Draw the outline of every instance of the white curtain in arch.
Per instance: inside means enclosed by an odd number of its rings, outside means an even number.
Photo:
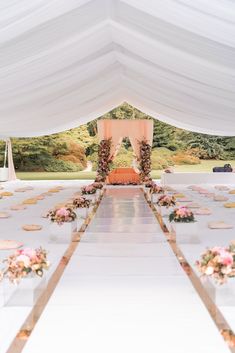
[[[0,136],[34,136],[53,133],[78,126],[100,116],[125,101],[156,118],[179,127],[200,132],[235,136],[235,2],[230,0],[109,0],[1,0],[0,8]]]

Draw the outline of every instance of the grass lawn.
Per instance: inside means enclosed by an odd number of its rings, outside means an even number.
[[[65,172],[18,172],[17,175],[18,178],[24,180],[65,180],[80,179],[91,180],[95,178],[96,172],[73,172],[69,173]],[[202,160],[200,164],[194,165],[179,165],[174,167],[175,172],[211,172],[214,166],[222,166],[228,163],[235,166],[235,161],[208,160]],[[151,176],[155,179],[160,178],[162,171],[160,170],[152,170]]]

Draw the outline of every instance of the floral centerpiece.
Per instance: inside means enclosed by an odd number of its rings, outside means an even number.
[[[161,194],[165,192],[165,189],[163,187],[158,185],[154,183],[152,187],[151,188],[151,193],[154,194]]]
[[[169,220],[170,222],[183,223],[190,223],[195,222],[195,220],[193,212],[191,210],[184,206],[174,209],[172,213],[171,212],[169,216]]]
[[[90,195],[95,194],[97,189],[92,185],[94,184],[90,184],[90,185],[85,186],[81,188],[81,191],[83,195]]]
[[[19,250],[16,250],[13,254],[8,256],[3,262],[6,263],[6,268],[2,271],[3,276],[8,278],[11,283],[17,284],[24,278],[30,275],[36,275],[42,277],[45,270],[48,270],[50,264],[47,258],[47,251],[40,247],[41,248],[35,249],[27,248]]]
[[[157,205],[161,207],[165,207],[167,208],[172,207],[176,205],[176,200],[174,196],[168,195],[163,195],[159,196],[159,197],[157,201]]]
[[[58,225],[62,225],[63,223],[72,222],[77,218],[76,214],[73,209],[74,208],[68,207],[62,207],[58,209],[51,210],[48,212],[47,217],[48,218],[52,221],[50,222],[57,223]]]
[[[91,204],[91,200],[89,200],[84,197],[80,196],[81,197],[77,197],[73,199],[73,206],[76,208],[89,208]]]
[[[213,278],[217,283],[222,284],[227,283],[228,278],[235,277],[235,245],[231,244],[228,248],[224,247],[215,247],[207,249],[201,256],[200,260],[196,261],[196,266],[200,273],[202,273],[202,276],[207,276]]]

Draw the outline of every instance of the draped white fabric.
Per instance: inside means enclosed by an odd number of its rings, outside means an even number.
[[[56,132],[77,126],[95,118],[126,101],[156,118],[177,126],[195,131],[223,135],[235,135],[235,2],[230,0],[92,0],[6,0],[0,0],[0,136],[34,136]]]

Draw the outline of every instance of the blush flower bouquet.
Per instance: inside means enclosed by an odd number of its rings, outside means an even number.
[[[7,277],[11,283],[17,284],[24,278],[30,275],[36,275],[42,277],[45,270],[48,270],[50,265],[49,261],[47,259],[47,251],[40,247],[36,249],[27,248],[19,250],[16,250],[13,254],[8,256],[3,262],[6,263],[6,267],[3,271],[3,277]]]
[[[77,197],[73,199],[73,207],[78,208],[89,208],[91,204],[91,200],[89,200],[84,197],[80,196],[81,197]]]
[[[69,207],[61,207],[61,208],[53,210],[51,210],[48,212],[47,217],[48,218],[53,222],[58,223],[56,224],[61,225],[66,222],[73,222],[76,218],[77,217],[75,212],[74,212],[73,208]]]
[[[228,278],[235,277],[235,246],[231,244],[228,248],[222,247],[213,247],[206,250],[201,256],[200,260],[196,261],[196,266],[200,273],[204,276],[212,277],[218,284],[223,284],[227,282]]]
[[[95,194],[97,189],[92,185],[94,184],[90,184],[90,185],[85,186],[81,188],[81,191],[83,195],[87,195],[86,194],[88,195]]]
[[[157,205],[161,207],[165,207],[167,208],[172,207],[176,205],[176,200],[174,196],[168,195],[164,195],[164,194],[160,196],[159,197],[157,201]]]
[[[171,213],[170,213],[169,217],[169,221],[171,222],[182,223],[188,223],[195,222],[195,220],[193,212],[191,210],[184,206],[177,208]]]

